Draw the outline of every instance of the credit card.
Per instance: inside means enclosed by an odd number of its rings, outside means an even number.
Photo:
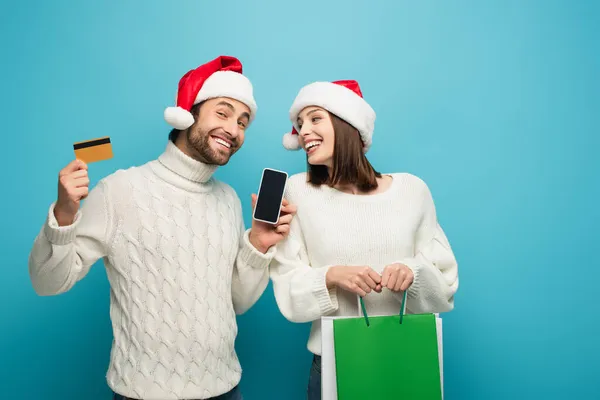
[[[89,163],[106,160],[113,157],[112,145],[109,137],[102,137],[104,138],[99,138],[75,143],[73,146],[76,159]]]

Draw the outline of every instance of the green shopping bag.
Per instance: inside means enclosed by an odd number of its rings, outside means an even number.
[[[403,298],[400,314],[395,316],[386,316],[368,317],[363,300],[360,298],[364,317],[337,319],[333,320],[337,398],[343,400],[399,399],[404,400],[442,400],[442,390],[436,314],[412,314],[404,315],[405,292]]]

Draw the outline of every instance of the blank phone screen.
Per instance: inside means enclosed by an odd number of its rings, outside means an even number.
[[[260,220],[276,224],[279,217],[281,203],[283,199],[284,192],[287,178],[287,174],[269,169],[265,169],[263,173],[262,179],[254,212],[254,218]]]

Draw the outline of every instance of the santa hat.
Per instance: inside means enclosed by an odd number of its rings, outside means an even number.
[[[302,88],[290,108],[289,115],[293,128],[291,132],[285,134],[283,138],[283,146],[289,150],[300,150],[297,119],[299,113],[308,106],[319,106],[340,118],[344,120],[358,130],[363,143],[363,150],[366,154],[371,145],[376,114],[369,104],[364,100],[358,83],[354,80],[341,80],[332,82],[314,82]]]
[[[242,73],[242,64],[237,58],[228,56],[220,56],[215,59],[188,72],[180,79],[176,99],[176,106],[166,108],[164,112],[164,118],[174,128],[184,130],[194,124],[194,118],[190,111],[194,105],[211,98],[220,97],[229,97],[244,103],[250,110],[250,122],[254,119],[257,108],[253,95],[253,88],[251,82]]]

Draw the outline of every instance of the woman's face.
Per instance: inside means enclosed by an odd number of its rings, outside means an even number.
[[[328,112],[322,108],[315,106],[309,106],[302,110],[298,116],[299,138],[300,144],[307,154],[309,164],[314,165],[324,165],[331,168],[333,164],[334,140],[335,139],[334,130],[330,116]]]

